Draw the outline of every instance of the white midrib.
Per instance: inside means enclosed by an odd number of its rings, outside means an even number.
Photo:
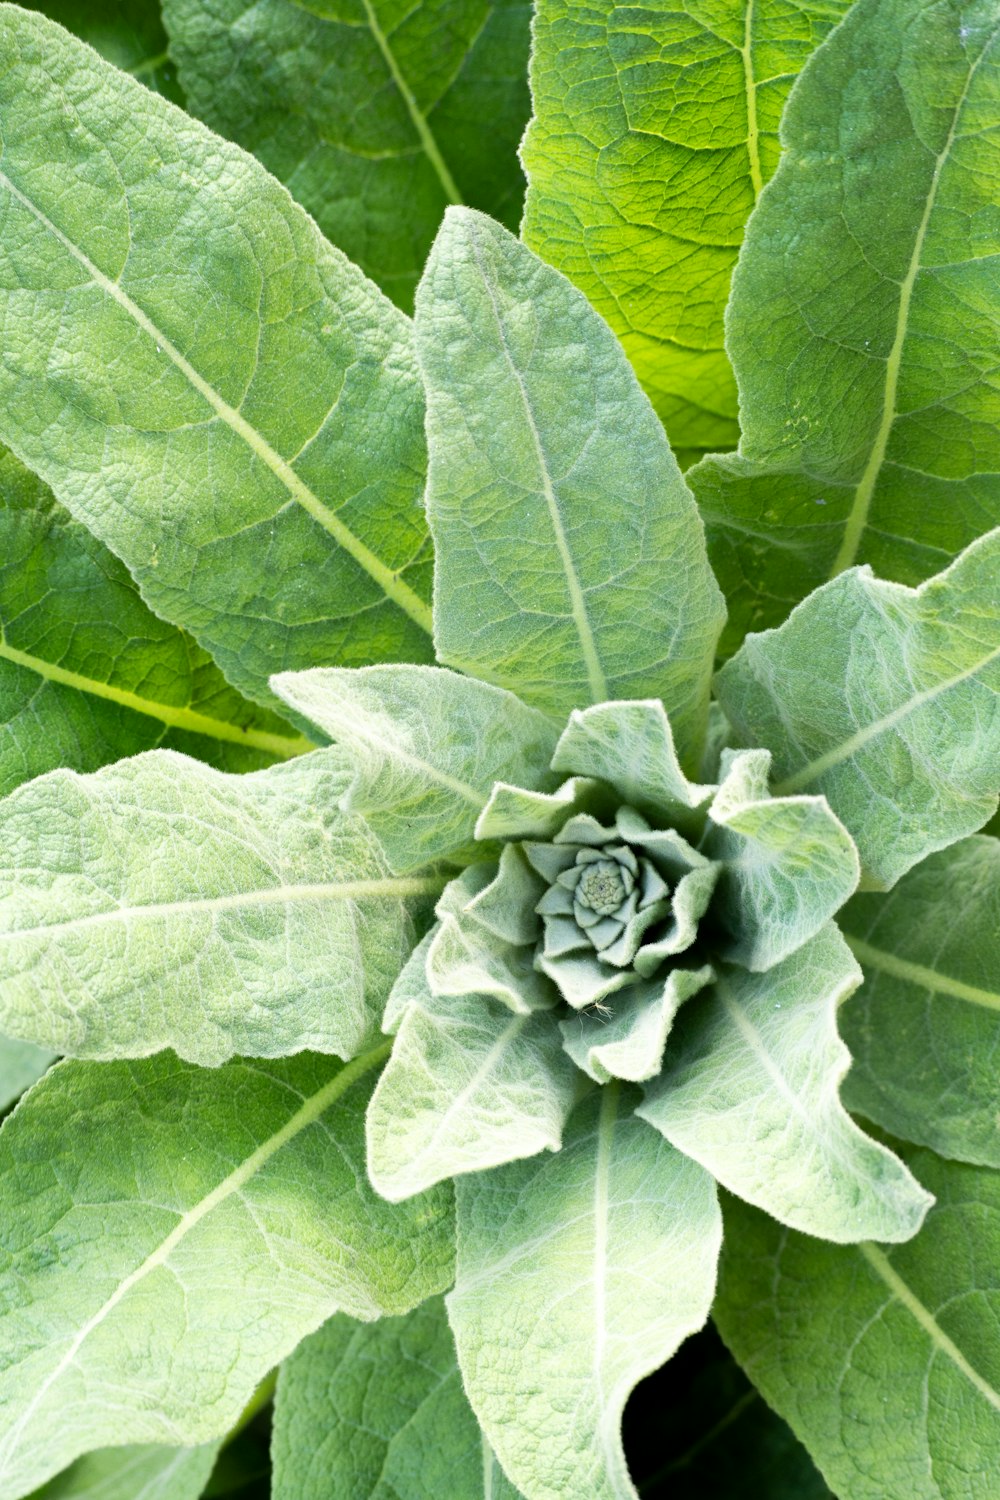
[[[854,955],[862,964],[934,992],[949,996],[991,1010],[1000,1011],[1000,993],[969,984],[941,973],[929,967],[902,959],[844,931],[844,936]]]
[[[346,736],[339,726],[332,732],[335,738],[342,736],[345,742],[351,739],[374,748],[389,758],[410,766],[429,779],[455,794],[479,811],[485,807],[488,798],[469,784],[432,765],[416,755],[403,749],[397,742],[381,738],[368,726],[344,717],[349,730]],[[311,717],[303,706],[301,711]]]
[[[342,547],[377,584],[384,594],[430,635],[432,631],[431,609],[412,589],[377,557],[302,480],[292,467],[236,409],[227,403],[115,280],[109,277],[22,192],[1,170],[0,183],[70,254],[104,293],[113,299],[156,344],[216,414],[246,444],[256,457],[275,475],[295,501]]]
[[[745,11],[744,40],[741,48],[747,104],[747,147],[750,173],[755,202],[763,189],[763,181],[759,150],[759,134],[757,110],[756,84],[753,69],[753,59],[752,55],[755,0],[747,0]]]
[[[607,702],[610,694],[586,608],[586,602],[563,526],[558,499],[553,488],[547,460],[527,390],[510,350],[503,321],[490,279],[483,268],[477,232],[474,225],[469,224],[469,232],[480,267],[481,276],[493,309],[499,338],[510,370],[518,389],[535,453],[544,496],[567,585],[572,614],[587,672],[590,695],[593,703]]]
[[[893,424],[897,414],[896,407],[902,352],[906,336],[911,302],[944,165],[951,153],[962,112],[975,76],[994,39],[995,31],[988,38],[981,52],[970,69],[965,85],[955,107],[953,118],[945,143],[935,162],[922,217],[918,227],[909,264],[901,285],[894,338],[886,362],[881,420],[864,470],[856,488],[841,544],[829,575],[834,577],[854,564],[868,519],[872,500],[887,450]]]
[[[277,886],[255,891],[234,893],[221,896],[133,906],[123,906],[59,922],[34,927],[0,931],[0,950],[4,943],[16,943],[35,938],[43,938],[48,941],[66,934],[115,922],[130,923],[166,917],[176,919],[192,915],[311,901],[345,901],[384,897],[401,899],[412,896],[440,893],[446,881],[439,876],[415,876]]]
[[[939,683],[918,693],[890,713],[864,727],[839,745],[826,752],[774,786],[771,795],[778,797],[797,791],[803,786],[817,779],[835,766],[849,759],[868,742],[891,729],[918,708],[983,670],[1000,657],[1000,648],[996,648],[966,669]]]
[[[5,641],[0,632],[0,658],[37,674],[46,680],[113,703],[158,721],[169,727],[260,750],[285,759],[291,758],[316,748],[305,736],[285,735],[249,727],[245,728],[201,714],[189,708],[158,703],[131,692],[74,672],[14,648]]]
[[[945,1355],[994,1409],[1000,1413],[1000,1394],[972,1366],[958,1347],[940,1326],[930,1311],[920,1300],[894,1269],[884,1252],[872,1242],[862,1242],[857,1248],[896,1299],[903,1305],[930,1338],[935,1348]]]
[[[107,1318],[130,1291],[152,1272],[164,1264],[177,1246],[200,1222],[229,1198],[240,1191],[273,1156],[324,1113],[336,1099],[387,1056],[391,1048],[390,1041],[348,1064],[301,1106],[284,1126],[260,1145],[207,1195],[181,1215],[178,1222],[155,1250],[121,1282],[112,1294],[75,1335],[66,1351],[50,1373],[39,1385],[17,1420],[0,1441],[0,1479],[8,1471],[20,1436],[50,1389],[73,1364],[84,1342]]]

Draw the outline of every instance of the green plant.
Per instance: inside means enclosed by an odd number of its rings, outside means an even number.
[[[479,209],[443,203],[460,190],[516,220],[512,162],[482,172],[483,141],[469,132],[504,77],[501,139],[517,136],[524,11],[455,6],[447,68],[434,48],[436,11],[325,20],[327,7],[167,0],[163,11],[188,97],[290,181],[405,308],[427,247],[411,320],[330,242],[265,167],[35,14],[0,4],[2,536],[0,575],[0,1016],[9,1099],[58,1055],[0,1132],[0,1495],[151,1492],[171,1500],[202,1494],[225,1437],[270,1399],[275,1366],[274,1495],[621,1497],[634,1493],[618,1429],[629,1392],[707,1319],[848,1500],[983,1495],[1000,1460],[997,1250],[997,841],[985,833],[1000,787],[1000,543],[994,345],[1000,19],[992,0],[834,4],[642,13],[539,3],[523,242]],[[281,129],[281,90],[301,67],[306,105]],[[336,150],[329,140],[347,70],[358,93]],[[379,208],[337,217],[352,184]],[[396,206],[407,150],[418,158],[412,195]]]

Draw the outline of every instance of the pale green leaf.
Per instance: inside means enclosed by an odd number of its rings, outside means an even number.
[[[479,839],[534,839],[551,840],[572,814],[586,810],[601,793],[596,783],[585,778],[569,778],[552,793],[528,791],[503,781],[497,782],[477,823],[476,834]]]
[[[505,687],[561,721],[575,708],[616,698],[658,696],[668,710],[682,760],[696,756],[703,736],[710,662],[722,620],[722,602],[706,560],[702,526],[659,423],[608,327],[573,287],[499,226],[472,211],[451,209],[436,242],[417,296],[416,341],[428,394],[428,512],[437,550],[434,615],[437,652],[444,662]]]
[[[861,857],[864,884],[885,889],[929,853],[979,829],[997,809],[1000,776],[1000,528],[973,544],[944,572],[914,590],[873,578],[867,568],[853,569],[810,596],[781,628],[750,637],[716,679],[720,699],[740,738],[771,749],[777,797],[806,790],[824,795],[855,841]]]
[[[709,826],[701,848],[722,866],[713,911],[730,938],[717,949],[720,955],[755,971],[769,969],[813,937],[856,888],[861,870],[854,843],[822,796],[771,797],[767,788],[771,759],[769,751],[725,751],[723,756],[722,783],[709,809]]]
[[[782,120],[783,161],[749,224],[727,315],[727,342],[740,386],[741,447],[738,455],[706,459],[690,476],[708,527],[711,554],[732,609],[726,648],[736,648],[744,634],[776,623],[817,585],[856,562],[869,562],[881,575],[912,585],[939,570],[975,537],[1000,522],[1000,432],[997,427],[1000,221],[995,210],[1000,159],[1000,25],[994,0],[951,0],[914,6],[913,0],[859,0],[805,68]]]
[[[591,1008],[568,1017],[559,1023],[568,1056],[597,1083],[604,1084],[614,1077],[641,1083],[659,1072],[666,1043],[675,1016],[682,1003],[708,984],[715,976],[710,965],[696,970],[674,969],[664,978],[629,987]]]
[[[563,1125],[575,1098],[575,1069],[564,1052],[550,1014],[516,1014],[502,1001],[482,994],[436,997],[425,980],[423,998],[409,1003],[402,1017],[391,1056],[372,1097],[367,1116],[368,1176],[380,1194],[396,1202],[450,1177],[560,1148]]]
[[[578,284],[618,335],[674,443],[687,450],[723,449],[737,442],[736,389],[723,346],[723,314],[745,220],[778,159],[777,124],[786,96],[803,62],[847,8],[848,0],[678,0],[667,5],[587,4],[582,0],[538,0],[531,74],[534,114],[522,151],[529,181],[525,221],[526,242]]]
[[[837,1007],[859,983],[862,975],[833,924],[768,973],[752,974],[735,967],[722,970],[713,988],[685,1009],[676,1025],[660,1077],[648,1087],[638,1113],[733,1192],[802,1232],[841,1242],[863,1239],[906,1240],[917,1231],[931,1200],[892,1151],[871,1139],[852,1121],[839,1099],[839,1088],[851,1059],[836,1030]]]
[[[442,0],[402,7],[387,0],[358,0],[343,6],[328,0],[261,0],[249,7],[241,0],[164,0],[164,16],[191,111],[225,136],[254,152],[316,219],[322,231],[407,311],[446,204],[464,201],[517,228],[525,185],[516,150],[530,107],[527,79],[530,7],[526,0]]]
[[[154,616],[142,601],[129,574],[117,558],[56,502],[50,490],[10,453],[0,447],[0,796],[32,777],[65,764],[84,771],[158,745],[183,750],[231,771],[251,770],[308,749],[310,744],[275,715],[249,702],[229,686],[209,656],[190,637]]]
[[[39,11],[75,33],[112,63],[136,77],[148,86],[181,105],[184,101],[173,60],[170,56],[158,0],[114,0],[114,4],[108,4],[108,0],[42,0],[42,3],[29,3],[25,8]]]
[[[275,1407],[273,1447],[274,1475],[272,1500],[446,1500],[518,1500],[518,1493],[502,1473],[479,1428],[465,1397],[442,1300],[434,1297],[406,1316],[362,1326],[340,1314],[302,1343],[281,1369]]]
[[[34,1493],[31,1500],[201,1500],[221,1445],[217,1441],[194,1448],[174,1448],[151,1445],[133,1445],[106,1448],[86,1454]]]
[[[870,1243],[844,1248],[794,1234],[741,1203],[726,1201],[726,1237],[714,1316],[723,1336],[767,1401],[790,1423],[836,1493],[847,1500],[987,1500],[1000,1469],[1000,1346],[996,1333],[1000,1312],[1000,1176],[994,1171],[943,1161],[927,1151],[909,1155],[915,1172],[938,1199],[919,1235],[908,1244],[884,1248]]]
[[[198,1444],[222,1434],[238,1419],[258,1380],[336,1310],[364,1319],[404,1312],[450,1283],[452,1227],[449,1195],[440,1189],[400,1207],[384,1203],[364,1182],[363,1113],[383,1047],[346,1066],[311,1054],[273,1063],[238,1061],[217,1070],[195,1068],[167,1054],[138,1063],[64,1063],[53,1070],[4,1126],[0,1140],[0,1494],[15,1500],[87,1449],[110,1443]]]
[[[556,738],[550,721],[510,693],[443,669],[400,665],[356,670],[320,669],[272,678],[272,687],[279,697],[340,744],[357,773],[345,798],[345,808],[362,815],[378,836],[392,868],[401,874],[447,856],[469,855],[474,851],[476,823],[495,782],[505,776],[529,787],[554,785],[549,765]]]
[[[685,1337],[703,1324],[712,1301],[721,1225],[713,1181],[697,1164],[675,1152],[652,1128],[625,1111],[619,1085],[611,1084],[585,1101],[571,1119],[564,1149],[456,1182],[459,1248],[457,1279],[447,1304],[469,1400],[506,1471],[531,1500],[567,1500],[568,1496],[613,1500],[634,1496],[621,1443],[620,1416],[633,1385],[667,1359]]]
[[[866,976],[864,985],[843,1009],[840,1026],[854,1060],[843,1091],[849,1104],[896,1135],[932,1147],[946,1156],[1000,1168],[1000,840],[976,836],[935,854],[905,876],[890,894],[856,896],[837,919]]]
[[[309,1048],[349,1057],[377,1040],[382,1007],[415,939],[414,918],[441,887],[440,878],[391,876],[374,837],[362,822],[336,810],[349,778],[338,750],[331,748],[249,776],[229,776],[167,751],[152,752],[88,776],[59,771],[21,788],[0,804],[0,1028],[68,1054],[98,1058],[145,1055],[169,1046],[190,1060],[213,1065],[236,1053],[272,1057]]]
[[[0,207],[4,224],[0,295],[4,358],[0,374],[0,438],[49,483],[59,499],[126,563],[155,612],[191,630],[238,688],[267,703],[271,673],[335,660],[350,666],[388,657],[430,659],[429,554],[421,498],[425,467],[421,392],[406,319],[338,252],[260,164],[109,65],[52,23],[6,4],[0,8],[6,62],[0,82]]]
[[[55,1059],[57,1055],[48,1050],[4,1036],[0,1036],[0,1112],[6,1111],[25,1091],[40,1078]]]

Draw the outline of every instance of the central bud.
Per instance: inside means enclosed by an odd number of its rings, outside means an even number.
[[[604,858],[589,849],[583,849],[575,856],[578,875],[575,891],[577,909],[576,916],[583,926],[591,925],[594,917],[608,917],[615,913],[634,889],[636,860],[629,850],[621,850],[622,860]],[[625,859],[630,863],[631,869],[626,866]]]

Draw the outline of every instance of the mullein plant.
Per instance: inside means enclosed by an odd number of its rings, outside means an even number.
[[[619,1430],[628,1393],[709,1318],[844,1497],[976,1496],[1000,1463],[996,1044],[997,842],[986,834],[1000,785],[1000,533],[995,482],[937,474],[933,493],[964,512],[930,541],[919,480],[911,530],[899,473],[937,443],[989,455],[987,386],[972,354],[990,298],[981,263],[997,234],[982,154],[996,137],[998,19],[989,6],[861,0],[809,62],[785,119],[785,156],[749,227],[727,316],[743,401],[742,447],[680,471],[662,421],[691,459],[728,430],[693,399],[691,370],[650,366],[655,339],[617,338],[596,293],[547,263],[588,177],[550,170],[572,88],[549,115],[552,12],[539,8],[526,244],[483,211],[449,208],[416,289],[412,324],[318,229],[262,166],[38,16],[0,4],[3,240],[0,433],[22,516],[46,506],[92,576],[151,621],[142,658],[96,693],[113,726],[74,707],[83,669],[51,671],[36,710],[48,748],[15,729],[24,768],[0,804],[0,1030],[60,1061],[25,1096],[0,1133],[0,1496],[18,1500],[89,1450],[116,1445],[173,1500],[201,1494],[222,1440],[277,1365],[273,1494],[622,1499],[634,1495]],[[825,264],[834,201],[848,220],[859,175],[868,212],[851,224],[836,279]],[[92,746],[144,718],[160,693],[159,748]],[[901,156],[924,164],[924,212],[906,241],[913,205],[894,196]],[[885,544],[887,514],[910,540],[890,582],[861,560]],[[184,627],[189,697],[171,704],[163,660]],[[4,627],[5,662],[27,672],[41,657]],[[37,761],[74,735],[85,762],[64,770]],[[948,175],[949,154],[973,137],[977,171]],[[926,359],[935,325],[951,353],[942,371]],[[961,275],[970,328],[942,284]],[[928,290],[919,273],[929,245],[942,274]],[[888,264],[862,296],[877,245]]]

